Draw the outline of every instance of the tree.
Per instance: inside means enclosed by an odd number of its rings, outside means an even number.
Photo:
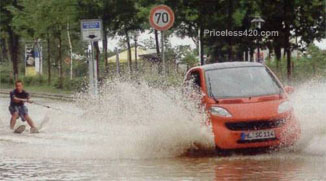
[[[318,67],[321,65],[325,65],[326,63],[326,53],[325,51],[321,51],[319,48],[312,44],[306,49],[308,50],[307,52],[309,55],[313,71],[314,75],[316,75],[318,71]]]
[[[306,47],[316,39],[321,39],[319,38],[325,37],[325,11],[323,8],[323,0],[315,0],[311,1],[307,0],[297,0],[293,1],[281,0],[279,1],[258,1],[261,12],[266,21],[263,26],[263,30],[275,31],[279,31],[279,36],[275,37],[268,37],[273,41],[272,45],[274,49],[276,56],[277,60],[279,60],[281,56],[281,48],[283,48],[286,56],[287,64],[287,74],[289,80],[292,74],[291,51],[299,47],[290,41],[299,37],[300,41],[301,47]]]
[[[13,27],[11,26],[14,17],[10,11],[8,10],[11,8],[15,8],[19,9],[21,8],[18,4],[18,0],[1,0],[0,11],[0,26],[1,24],[0,29],[1,32],[5,32],[8,36],[7,40],[8,44],[8,48],[10,56],[11,62],[12,60],[14,79],[17,80],[18,78],[18,74],[19,74],[18,70],[18,66],[19,60],[18,62],[19,43],[20,35],[15,32]]]
[[[130,33],[132,33],[135,31],[143,31],[143,25],[145,21],[146,23],[147,17],[142,16],[142,14],[137,14],[140,12],[138,3],[136,3],[136,0],[122,0],[117,3],[116,2],[115,8],[117,16],[114,18],[113,25],[113,31],[120,35],[124,35],[126,39],[126,43],[128,51],[128,61],[129,71],[131,74],[133,70],[132,67],[131,52],[130,39]]]
[[[108,49],[107,50],[108,39],[109,33],[112,28],[112,23],[117,14],[117,10],[115,7],[118,2],[110,0],[85,0],[83,1],[78,1],[77,6],[77,15],[79,19],[101,19],[103,24],[103,48],[105,67],[106,72],[110,71],[109,70],[109,66],[107,61],[108,55],[107,53]],[[95,51],[99,52],[99,49]]]
[[[1,34],[0,36],[0,50],[1,48],[0,53],[0,62],[2,62],[8,59],[7,51],[6,40]]]
[[[185,58],[184,56],[181,60],[182,63],[186,64],[188,69],[191,67],[198,65],[198,62],[196,56],[191,52],[187,52],[185,56]]]
[[[66,1],[62,1],[50,0],[46,1],[32,0],[21,0],[19,4],[22,8],[11,7],[10,11],[14,16],[12,24],[16,32],[26,39],[31,39],[35,41],[41,39],[45,39],[47,43],[47,48],[48,60],[48,83],[52,82],[51,81],[51,48],[50,46],[52,41],[57,44],[57,51],[58,53],[57,60],[59,67],[59,87],[63,87],[63,59],[62,57],[64,52],[62,48],[64,44],[65,37],[63,35],[66,30],[66,26],[69,24],[73,26],[77,26],[80,24],[73,23],[75,18],[74,13],[75,13],[74,4],[74,0]]]
[[[204,31],[207,27],[207,23],[212,22],[214,11],[218,5],[219,1],[212,1],[206,0],[202,1],[190,0],[186,1],[180,0],[176,7],[175,14],[180,14],[176,18],[176,27],[178,27],[177,34],[184,36],[188,36],[192,38],[201,44],[201,50],[200,54],[201,54],[200,60],[201,64],[204,64]],[[198,36],[200,38],[197,40]]]

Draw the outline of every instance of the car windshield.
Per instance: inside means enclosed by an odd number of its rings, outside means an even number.
[[[262,66],[255,67],[245,67],[227,68],[210,70],[206,71],[207,84],[210,96],[217,98],[229,98],[246,97],[250,97],[266,95],[278,94],[282,91],[281,87],[269,71],[269,70]]]

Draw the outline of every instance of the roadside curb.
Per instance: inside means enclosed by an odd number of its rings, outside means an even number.
[[[40,92],[37,92],[29,91],[32,97],[42,98],[58,100],[65,101],[74,101],[74,99],[73,95],[56,94]],[[0,96],[3,97],[8,96],[9,98],[9,92],[12,90],[8,89],[0,89]]]

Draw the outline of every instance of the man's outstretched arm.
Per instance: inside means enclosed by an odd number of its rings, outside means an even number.
[[[26,98],[27,99],[18,98],[14,96],[13,97],[14,102],[18,103],[23,102],[33,103],[32,102],[32,100],[31,102],[30,97]]]

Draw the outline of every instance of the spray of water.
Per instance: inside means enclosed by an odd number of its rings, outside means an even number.
[[[207,118],[203,111],[198,109],[200,98],[185,96],[181,87],[152,88],[145,81],[115,80],[106,82],[101,89],[100,96],[96,98],[83,94],[79,95],[77,99],[77,103],[84,111],[82,119],[83,125],[88,125],[84,131],[95,133],[98,145],[101,145],[101,150],[105,150],[106,154],[112,157],[142,158],[146,157],[155,158],[177,156],[183,153],[187,150],[199,146],[207,148],[212,147],[213,143],[213,136],[209,128],[204,124]]]
[[[84,94],[78,96],[77,104],[82,106],[84,113],[82,120],[87,122],[90,120],[97,125],[90,126],[84,129],[98,134],[102,133],[107,140],[102,140],[103,145],[111,145],[105,148],[107,153],[115,158],[120,157],[136,158],[143,157],[171,157],[178,156],[184,153],[189,149],[201,144],[201,149],[210,149],[214,147],[213,136],[210,129],[203,124],[207,118],[203,111],[198,109],[198,106],[200,98],[188,97],[183,93],[182,88],[178,87],[153,88],[149,86],[143,81],[137,81],[139,82],[115,80],[107,83],[101,88],[101,96],[96,99]],[[295,149],[299,152],[312,155],[325,155],[326,151],[326,146],[320,143],[326,142],[326,125],[325,121],[326,113],[326,82],[313,80],[297,87],[295,93],[291,97],[295,109],[295,113],[301,125],[302,131],[302,135]]]
[[[9,116],[7,110],[7,104],[0,102],[2,118],[0,122],[0,154],[15,157],[82,159],[134,159],[175,157],[184,154],[187,150],[199,148],[205,150],[214,148],[212,131],[204,124],[207,118],[203,110],[198,109],[200,98],[192,96],[185,96],[183,89],[177,86],[173,87],[162,86],[158,87],[149,86],[145,81],[117,80],[105,82],[100,91],[100,96],[92,97],[87,94],[78,94],[74,103],[53,102],[47,100],[38,100],[53,107],[59,108],[68,112],[47,109],[36,105],[29,105],[30,113],[39,125],[46,115],[51,119],[42,126],[41,133],[34,135],[26,133],[19,135],[12,134],[8,128]],[[326,151],[326,125],[325,121],[326,113],[326,82],[313,81],[297,87],[291,98],[294,104],[295,112],[302,128],[302,135],[296,149],[300,155],[325,155]]]
[[[29,105],[30,113],[35,120],[43,120],[44,114],[51,119],[42,124],[41,134],[33,135],[26,133],[22,135],[13,135],[8,132],[0,136],[3,141],[15,142],[17,147],[24,147],[22,148],[13,148],[5,149],[3,154],[18,157],[58,158],[71,159],[134,159],[175,157],[181,155],[191,149],[206,149],[213,148],[213,136],[210,127],[206,125],[207,117],[204,111],[199,109],[200,99],[200,95],[191,93],[191,89],[185,89],[180,86],[165,86],[162,84],[155,87],[149,86],[147,82],[142,80],[128,80],[117,79],[108,81],[101,87],[99,96],[93,97],[87,93],[83,93],[76,95],[76,101],[72,103],[56,102],[51,103],[41,102],[42,103],[59,109],[49,109],[36,105]],[[8,126],[4,123],[3,128]],[[39,125],[41,121],[36,121]],[[38,150],[41,146],[42,150]]]
[[[326,155],[326,147],[324,143],[326,143],[326,81],[319,79],[317,80],[313,80],[307,83],[298,86],[295,92],[291,98],[294,104],[295,113],[300,122],[302,131],[302,135],[300,140],[298,144],[298,150],[311,154],[316,155]]]

